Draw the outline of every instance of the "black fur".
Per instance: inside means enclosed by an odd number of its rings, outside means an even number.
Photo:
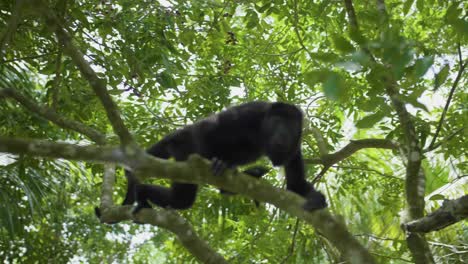
[[[267,156],[272,162],[274,166],[284,166],[286,173],[287,189],[305,197],[308,201],[303,207],[308,210],[320,209],[326,207],[325,197],[314,189],[305,179],[304,166],[300,147],[302,127],[302,112],[293,105],[285,103],[252,102],[233,107],[187,126],[168,135],[148,149],[148,153],[156,157],[166,159],[173,157],[178,161],[185,161],[189,155],[195,153],[213,161],[213,173],[220,176],[226,168],[231,168],[253,162],[263,155]],[[123,204],[132,204],[136,201],[138,205],[135,212],[141,209],[150,207],[149,201],[158,206],[176,209],[186,209],[191,207],[195,201],[197,190],[197,184],[178,183],[174,182],[170,188],[147,184],[140,184],[130,172],[126,171],[128,182],[127,194]]]

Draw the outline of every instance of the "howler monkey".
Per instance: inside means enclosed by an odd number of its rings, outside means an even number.
[[[305,197],[307,201],[303,207],[307,210],[321,209],[327,207],[325,197],[306,181],[305,177],[303,160],[300,148],[303,116],[301,111],[294,105],[279,102],[273,103],[256,101],[244,104],[230,108],[187,126],[168,135],[147,150],[149,154],[159,158],[166,159],[172,157],[179,161],[187,160],[190,154],[198,154],[207,159],[213,160],[213,174],[218,175],[223,173],[224,169],[246,164],[252,162],[265,154],[271,161],[274,166],[284,166],[286,175],[287,189]],[[169,207],[175,209],[186,209],[192,206],[196,197],[197,185],[193,184],[174,182],[168,187],[139,183],[135,176],[127,170],[128,187],[124,205],[138,203],[135,213],[142,208],[150,208],[148,201],[160,207]],[[258,178],[266,172],[249,173]]]

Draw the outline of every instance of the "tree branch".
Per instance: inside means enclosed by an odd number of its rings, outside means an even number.
[[[404,229],[410,232],[420,232],[425,233],[442,229],[460,221],[464,219],[468,218],[468,194],[455,200],[445,200],[440,208],[425,217],[418,219],[402,225],[403,229]]]
[[[33,113],[37,114],[42,117],[54,123],[60,127],[76,131],[88,137],[92,140],[98,144],[103,145],[106,140],[104,135],[100,132],[79,122],[73,120],[69,120],[60,115],[50,108],[45,106],[41,106],[36,102],[32,99],[22,94],[16,90],[11,88],[4,89],[0,89],[0,98],[5,97],[9,97],[14,99],[24,107]]]
[[[105,164],[104,167],[104,171],[102,187],[101,199],[100,208],[109,208],[114,205],[113,200],[113,189],[115,181],[115,164]]]
[[[23,57],[15,58],[7,60],[4,60],[0,62],[2,63],[8,63],[17,61],[28,60],[33,60],[33,59],[45,57],[53,55],[57,53],[56,51],[48,53],[33,55]]]
[[[228,263],[225,259],[211,248],[204,240],[197,236],[195,231],[191,225],[182,217],[174,211],[166,210],[162,214],[163,210],[143,209],[136,216],[136,220],[159,226],[163,228],[167,229],[176,234],[179,240],[187,250],[188,250],[202,263],[215,264],[222,263],[220,264]]]
[[[292,238],[291,246],[290,247],[287,255],[281,262],[281,264],[287,263],[288,259],[291,257],[294,252],[296,240],[297,233],[299,228],[300,220],[298,219],[296,219],[296,221]]]
[[[389,96],[396,111],[406,139],[406,143],[408,147],[407,158],[405,190],[408,206],[410,218],[414,219],[422,217],[424,210],[425,178],[424,172],[421,169],[422,152],[419,146],[419,141],[410,115],[407,111],[404,104],[399,98],[398,91],[396,88],[396,83],[391,77],[387,77],[384,84],[386,92]],[[407,237],[407,244],[412,254],[413,260],[417,263],[435,263],[428,244],[423,235],[411,233]],[[359,29],[352,2],[352,0],[344,0],[351,27],[351,36],[355,35],[360,46],[370,57],[375,67],[382,67],[382,65],[378,65],[370,50],[365,47],[363,37]],[[388,21],[388,15],[386,9],[384,0],[376,0],[377,8],[380,13],[382,26],[387,26],[389,25],[382,22]]]
[[[446,142],[448,142],[450,140],[459,133],[463,131],[464,131],[465,127],[463,127],[456,130],[448,136],[443,139],[444,140],[439,140],[439,142],[435,144],[431,147],[431,146],[424,150],[422,151],[425,152],[429,152],[436,149],[440,146]]]
[[[132,136],[124,124],[117,106],[107,91],[105,81],[99,78],[88,62],[84,58],[83,54],[74,44],[71,37],[65,29],[61,27],[61,23],[53,13],[42,1],[37,1],[36,5],[40,5],[41,14],[45,16],[47,22],[52,24],[55,28],[55,32],[59,42],[64,45],[64,51],[71,57],[83,76],[90,84],[90,85],[100,100],[105,109],[108,118],[112,126],[114,131],[119,137],[123,145],[134,143]]]
[[[395,142],[389,140],[383,139],[362,139],[358,140],[351,140],[349,144],[348,144],[340,150],[334,153],[322,155],[320,158],[310,159],[303,160],[308,164],[322,164],[328,167],[341,161],[349,157],[359,150],[366,148],[397,149],[399,148],[399,144]]]
[[[4,53],[5,48],[11,40],[13,36],[16,31],[20,21],[21,13],[24,2],[23,0],[17,0],[13,10],[12,10],[8,25],[5,29],[0,40],[0,57],[2,62],[4,58],[5,58]]]
[[[461,57],[461,55],[460,44],[459,47],[458,52],[459,50],[460,67],[454,82],[453,83],[447,100],[443,110],[442,114],[438,123],[436,131],[428,148],[433,150],[435,143],[435,142],[440,132],[446,116],[449,106],[453,97],[455,90],[456,89],[465,69],[468,64],[467,60],[464,64]]]
[[[352,263],[374,263],[372,256],[349,232],[343,224],[338,221],[326,210],[319,210],[312,213],[305,211],[303,207],[305,200],[297,194],[272,186],[263,180],[257,180],[247,175],[231,171],[220,177],[212,175],[211,162],[193,154],[187,162],[175,162],[156,158],[143,152],[130,155],[126,155],[121,148],[98,147],[92,146],[78,146],[71,144],[57,143],[35,140],[25,140],[0,137],[0,151],[15,154],[27,154],[36,156],[82,160],[97,162],[106,162],[119,163],[131,167],[140,178],[158,177],[165,178],[180,182],[201,184],[207,183],[232,192],[242,194],[258,201],[270,203],[313,226],[333,243],[343,256]]]
[[[328,154],[328,145],[323,136],[320,130],[316,127],[312,125],[311,125],[309,129],[315,139],[321,156]]]
[[[397,82],[389,75],[384,77],[384,84],[385,90],[390,99],[399,119],[407,145],[407,159],[405,189],[406,200],[410,219],[414,219],[421,218],[424,213],[424,209],[425,183],[426,179],[421,166],[423,155],[412,119],[405,106],[404,102],[399,99],[398,89],[396,88]],[[436,263],[435,262],[425,236],[417,233],[408,233],[406,239],[408,247],[412,255],[413,261],[418,264]],[[388,14],[387,14],[384,0],[377,0],[378,10],[383,18],[383,21],[388,21]],[[391,66],[383,65],[386,69]]]
[[[210,263],[214,264],[219,263],[227,263],[227,261],[213,249],[202,239],[197,234],[193,228],[186,219],[174,211],[160,208],[156,209],[143,209],[136,215],[132,215],[133,206],[128,205],[126,206],[117,206],[105,207],[105,213],[100,217],[101,223],[114,223],[129,220],[144,224],[149,224],[163,228],[168,230],[175,234],[184,247],[202,263]]]
[[[394,149],[398,149],[398,144],[392,141],[384,139],[363,139],[359,140],[351,140],[351,142],[343,148],[335,153],[322,156],[322,160],[324,164],[330,166],[343,160],[354,154],[356,152],[362,149],[367,148],[371,148]]]

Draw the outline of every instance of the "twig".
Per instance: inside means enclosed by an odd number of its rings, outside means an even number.
[[[8,60],[2,60],[0,61],[0,65],[4,63],[17,62],[15,61],[29,60],[39,58],[45,57],[56,54],[58,52],[51,52],[47,53],[36,55],[27,56],[18,58],[16,58]]]
[[[395,176],[380,172],[377,170],[368,168],[364,168],[348,166],[333,166],[331,167],[345,169],[354,170],[367,171],[372,172],[377,174],[388,178],[392,178],[401,181],[405,179],[400,178],[396,176]]]
[[[288,255],[283,259],[282,264],[287,263],[287,260],[291,257],[294,252],[295,244],[296,240],[296,236],[297,234],[300,221],[299,219],[296,219],[295,227],[294,228],[294,232],[292,238],[291,246],[290,246]]]
[[[458,44],[458,48],[459,58],[460,67],[454,82],[452,85],[449,95],[444,108],[442,114],[438,123],[436,131],[428,148],[429,149],[433,149],[435,144],[435,142],[440,132],[445,119],[446,114],[448,110],[450,104],[455,91],[466,67],[468,63],[468,60],[464,63],[462,63],[460,44]]]
[[[102,145],[105,143],[105,136],[100,132],[77,121],[67,119],[57,113],[52,109],[45,106],[41,106],[36,102],[32,99],[22,94],[16,90],[11,88],[7,88],[5,89],[0,89],[0,97],[3,96],[9,97],[14,99],[24,107],[30,111],[50,121],[63,128],[73,130],[78,132],[88,137],[95,142]]]
[[[432,146],[432,147],[430,146],[422,152],[429,152],[433,150],[438,148],[440,146],[446,142],[448,142],[450,140],[459,133],[463,131],[466,128],[464,127],[458,129],[448,136],[443,139],[444,140],[438,140],[440,141]]]

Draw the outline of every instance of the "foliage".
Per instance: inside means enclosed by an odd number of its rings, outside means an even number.
[[[253,100],[287,101],[300,105],[306,114],[307,123],[321,131],[330,152],[338,151],[352,139],[383,138],[404,143],[403,130],[385,88],[386,77],[398,84],[399,96],[411,113],[422,148],[428,150],[423,166],[426,177],[426,213],[438,208],[442,198],[454,198],[468,192],[466,181],[468,145],[466,127],[468,123],[466,83],[467,75],[462,70],[467,61],[468,23],[463,1],[415,1],[387,0],[385,4],[388,17],[381,16],[376,1],[353,1],[360,31],[353,29],[343,1],[129,1],[76,1],[47,1],[73,36],[75,42],[106,84],[109,92],[118,105],[125,123],[140,145],[147,146],[173,130],[231,105]],[[103,171],[100,165],[77,162],[0,154],[0,255],[8,262],[64,262],[80,260],[84,262],[195,263],[194,257],[166,230],[132,224],[100,225],[92,210],[98,203]],[[37,5],[29,2],[20,8],[13,0],[0,2],[0,88],[13,88],[69,119],[78,121],[108,135],[108,144],[118,144],[102,106],[92,90],[54,36],[52,27],[37,15]],[[222,255],[233,263],[334,263],[340,261],[340,255],[323,236],[294,218],[268,205],[257,208],[250,199],[238,196],[223,197],[212,187],[204,186],[193,208],[183,213],[203,238]],[[316,186],[328,196],[331,212],[341,216],[348,227],[369,249],[379,263],[403,263],[411,260],[399,219],[405,207],[405,163],[399,151],[367,148],[334,165]],[[58,127],[42,116],[28,111],[15,101],[0,97],[0,135],[91,144],[84,135]],[[463,222],[427,236],[437,263],[461,263],[468,258],[468,227]],[[306,158],[319,158],[320,152],[313,134],[304,132],[303,148]],[[283,186],[282,170],[272,170],[266,178],[276,186]],[[125,182],[122,171],[118,171],[116,197],[124,197]],[[308,164],[307,169],[310,181],[321,171],[321,166]],[[15,18],[19,21],[11,33],[12,22]],[[447,111],[443,110],[449,96],[451,100]],[[378,65],[392,65],[388,69]]]

